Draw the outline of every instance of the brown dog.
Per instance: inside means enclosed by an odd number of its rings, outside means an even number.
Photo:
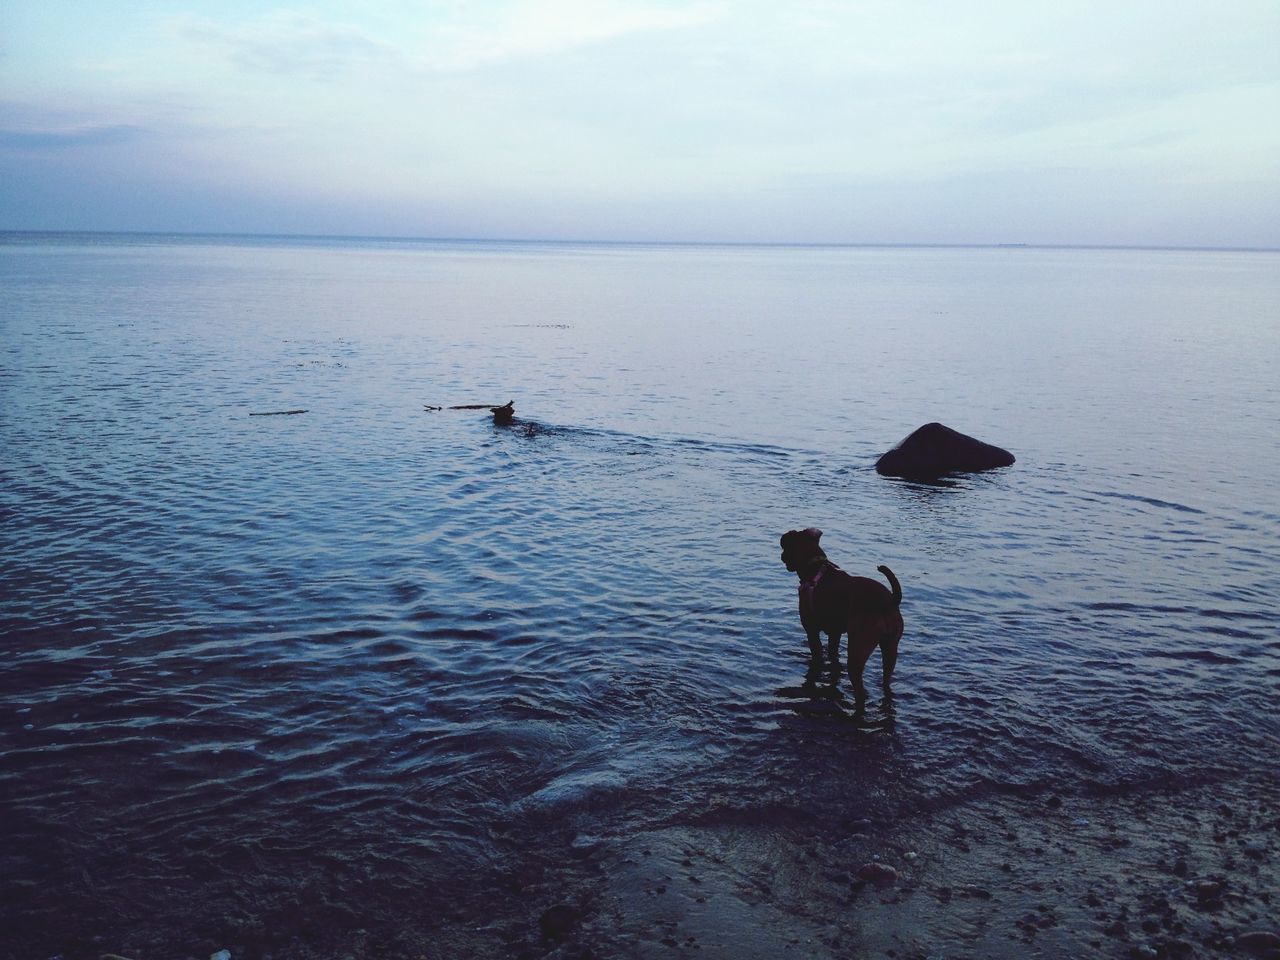
[[[899,608],[903,594],[898,581],[887,565],[876,568],[889,580],[892,592],[879,582],[868,578],[851,576],[829,560],[819,545],[822,532],[815,528],[789,531],[781,536],[781,559],[788,570],[796,573],[800,580],[799,613],[813,659],[820,660],[823,654],[820,634],[825,632],[828,638],[827,659],[838,669],[840,636],[848,632],[848,672],[860,704],[867,696],[862,676],[865,665],[876,646],[881,648],[884,688],[888,688],[896,662],[899,642],[905,627]]]

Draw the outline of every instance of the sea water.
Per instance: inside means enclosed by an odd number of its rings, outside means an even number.
[[[0,861],[8,908],[27,932],[82,910],[161,917],[275,904],[297,887],[352,926],[387,903],[467,925],[494,915],[493,877],[660,824],[882,819],[954,807],[993,791],[1102,792],[1229,778],[1276,763],[1280,569],[1280,254],[1225,251],[694,246],[14,234],[0,236]],[[807,650],[796,616],[796,580],[778,561],[779,534],[817,525],[830,558],[857,575],[888,563],[903,585],[906,628],[891,699],[878,694],[879,656],[867,666],[874,696],[859,714],[848,688],[806,682]],[[1015,466],[930,486],[879,478],[875,458],[921,424],[936,420],[1016,453]],[[518,423],[497,428],[485,412],[448,407],[515,400]]]

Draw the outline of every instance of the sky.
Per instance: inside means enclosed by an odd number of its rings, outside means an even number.
[[[993,243],[1280,247],[1280,4],[1275,0],[937,1],[927,0],[379,0],[287,3],[189,0],[0,0],[0,229],[231,232],[433,237],[829,243]]]

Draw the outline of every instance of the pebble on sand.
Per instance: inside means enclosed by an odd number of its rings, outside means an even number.
[[[539,919],[539,926],[544,938],[549,941],[563,941],[572,930],[581,921],[581,916],[578,910],[568,904],[558,904],[545,911]]]
[[[1262,953],[1280,948],[1280,934],[1273,931],[1261,930],[1255,930],[1238,935],[1235,939],[1234,944],[1236,948],[1256,953]]]
[[[886,864],[874,862],[868,862],[859,869],[857,875],[860,879],[874,883],[881,886],[890,886],[896,883],[899,878],[899,873],[895,868]]]

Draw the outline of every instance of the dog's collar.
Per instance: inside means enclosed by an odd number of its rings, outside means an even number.
[[[823,577],[828,568],[829,564],[825,561],[820,564],[815,572],[810,577],[801,579],[799,586],[801,592],[814,589]]]

